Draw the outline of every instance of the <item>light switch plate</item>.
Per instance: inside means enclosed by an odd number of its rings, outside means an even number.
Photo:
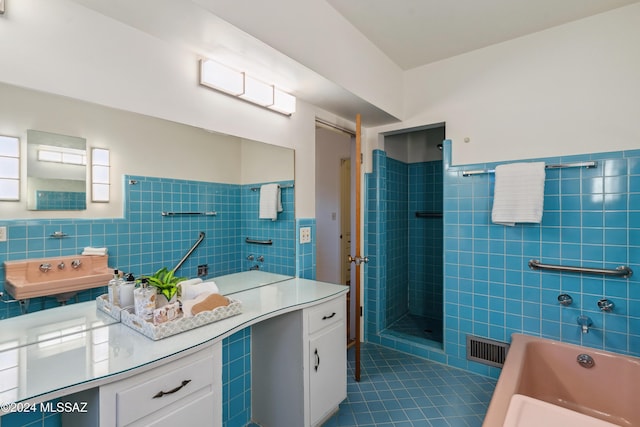
[[[301,227],[300,230],[300,242],[301,244],[306,243],[310,243],[311,241],[311,227]]]
[[[0,229],[0,242],[6,242],[7,240],[7,230],[6,226],[1,226]]]

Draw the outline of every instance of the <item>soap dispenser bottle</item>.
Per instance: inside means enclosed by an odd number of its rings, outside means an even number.
[[[143,278],[141,282],[141,287],[135,288],[134,293],[134,308],[136,316],[137,316],[147,321],[152,321],[153,317],[153,313],[156,307],[156,292],[155,288],[149,287],[147,279]]]
[[[120,278],[118,269],[114,269],[113,273],[113,277],[108,283],[108,299],[110,304],[114,306],[120,306],[119,296],[119,292]]]
[[[132,273],[129,273],[126,278],[119,286],[119,300],[121,308],[129,307],[134,305],[134,298],[135,278]]]

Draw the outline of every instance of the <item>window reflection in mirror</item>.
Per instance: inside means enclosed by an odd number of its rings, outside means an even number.
[[[35,130],[27,130],[27,205],[29,210],[86,210],[86,165],[87,161],[86,142],[84,138],[70,136]]]
[[[0,200],[7,201],[15,201],[19,200],[20,193],[19,189],[20,185],[19,160],[19,139],[15,137],[5,136],[0,136]]]

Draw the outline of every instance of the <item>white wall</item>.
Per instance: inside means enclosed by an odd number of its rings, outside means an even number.
[[[290,118],[204,88],[197,85],[198,67],[198,56],[185,48],[158,40],[67,0],[21,0],[12,2],[5,15],[0,18],[0,68],[2,72],[0,78],[4,82],[169,120],[240,137],[296,149],[296,214],[300,217],[313,217],[315,205],[314,188],[314,149],[316,108],[298,101],[297,112]],[[124,164],[128,172],[139,173],[138,162],[130,156],[113,159],[114,164]],[[164,168],[176,163],[174,153],[170,151],[160,165]],[[150,146],[139,144],[131,147],[138,159]]]
[[[446,137],[453,140],[453,164],[467,164],[640,148],[640,47],[640,3],[568,24],[405,72],[405,121],[401,124],[367,130],[367,151],[380,146],[379,132],[446,121]],[[470,139],[469,143],[462,142],[466,136]]]
[[[278,181],[288,181],[294,179],[294,151],[289,149],[259,142],[243,139],[241,146],[241,184],[247,184]]]
[[[316,211],[316,279],[334,283],[341,283],[341,256],[340,226],[341,222],[340,199],[340,171],[341,159],[351,157],[351,136],[322,128],[317,128],[316,133]],[[332,217],[335,212],[335,219]]]

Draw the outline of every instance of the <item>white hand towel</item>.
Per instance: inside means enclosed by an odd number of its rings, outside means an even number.
[[[277,220],[277,213],[283,210],[281,202],[281,192],[279,184],[266,184],[261,186],[260,191],[259,218],[262,219],[270,219],[274,221]]]
[[[82,253],[82,255],[107,255],[108,251],[107,247],[101,248],[89,247],[85,247]]]
[[[524,223],[541,223],[543,208],[545,173],[545,162],[529,162],[500,165],[495,168],[495,176],[494,199],[492,213],[492,222],[513,227],[517,222]]]
[[[204,293],[208,294],[213,293],[219,293],[219,289],[214,281],[208,281],[204,282],[199,277],[194,279],[187,280],[180,282],[181,290],[181,296],[182,300],[189,300],[197,298],[200,295]]]

